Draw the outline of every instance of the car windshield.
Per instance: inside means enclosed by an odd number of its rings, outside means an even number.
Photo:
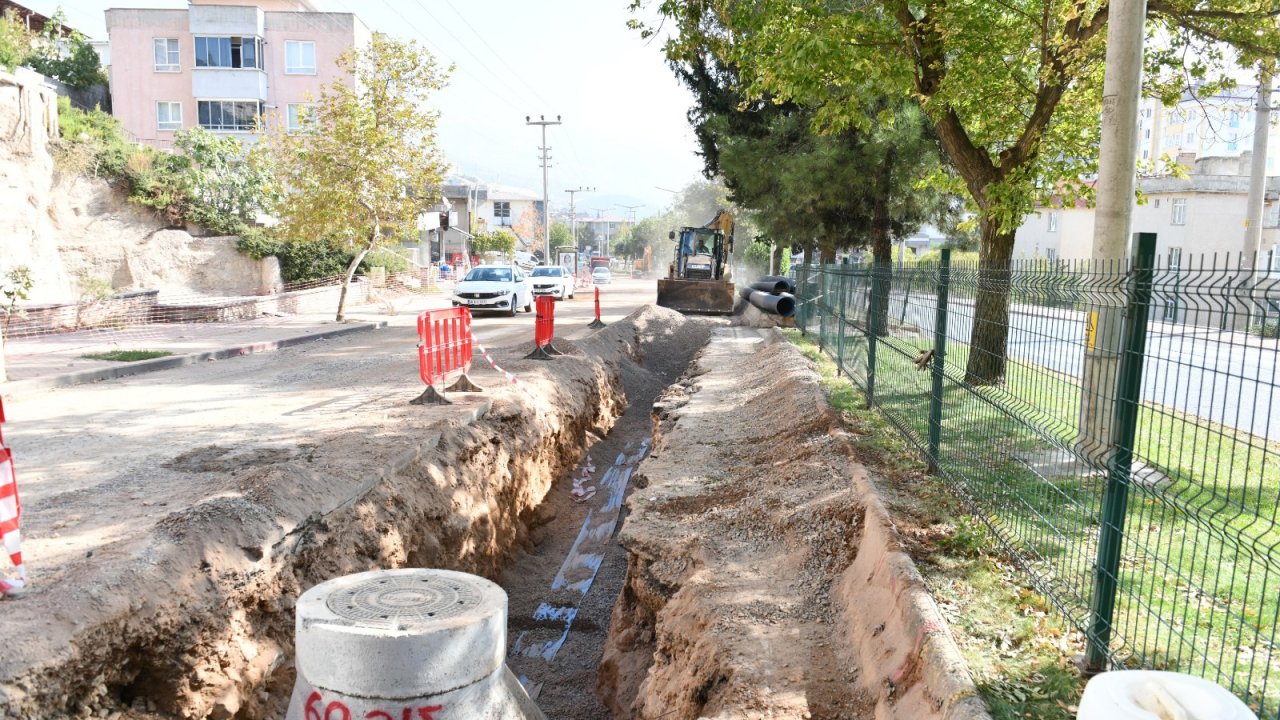
[[[562,270],[560,267],[535,267],[532,272],[532,277],[557,277],[561,276]]]
[[[480,281],[503,282],[510,282],[512,278],[512,274],[510,268],[474,268],[465,276],[465,281]]]
[[[594,274],[609,274],[609,269],[602,267],[598,267],[593,270]]]

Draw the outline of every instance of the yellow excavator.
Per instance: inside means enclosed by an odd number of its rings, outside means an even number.
[[[676,241],[675,257],[669,266],[667,277],[658,280],[657,302],[659,306],[673,309],[686,314],[732,314],[736,300],[728,262],[733,249],[734,218],[728,211],[720,209],[712,221],[701,227],[684,227],[669,234],[669,238]]]

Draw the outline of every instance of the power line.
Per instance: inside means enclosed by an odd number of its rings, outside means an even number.
[[[479,33],[450,1],[446,0],[446,3],[450,8],[462,21],[471,32],[511,73],[513,77],[529,90],[535,100],[545,105],[550,105],[533,87],[529,85],[519,73],[506,62],[505,58],[490,45],[483,35]]]

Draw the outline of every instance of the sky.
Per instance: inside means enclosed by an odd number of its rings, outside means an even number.
[[[455,173],[542,193],[542,173],[538,157],[542,140],[540,127],[526,125],[525,117],[561,118],[562,124],[547,127],[547,144],[551,147],[548,193],[553,212],[569,205],[567,189],[596,188],[574,195],[577,214],[628,216],[632,205],[637,218],[659,213],[672,204],[673,193],[698,178],[702,166],[685,114],[694,101],[663,62],[660,40],[646,41],[627,27],[629,0],[314,0],[322,11],[356,13],[372,30],[420,42],[445,65],[456,65],[448,86],[437,97],[440,144]],[[103,11],[109,7],[187,7],[185,0],[22,0],[23,4],[46,15],[61,7],[69,24],[95,39],[106,39]]]

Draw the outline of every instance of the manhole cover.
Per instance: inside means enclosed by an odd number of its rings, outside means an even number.
[[[433,623],[459,616],[482,604],[481,588],[466,579],[455,576],[442,577],[424,573],[387,575],[373,578],[336,591],[327,598],[326,605],[334,614],[354,622],[373,624]]]

